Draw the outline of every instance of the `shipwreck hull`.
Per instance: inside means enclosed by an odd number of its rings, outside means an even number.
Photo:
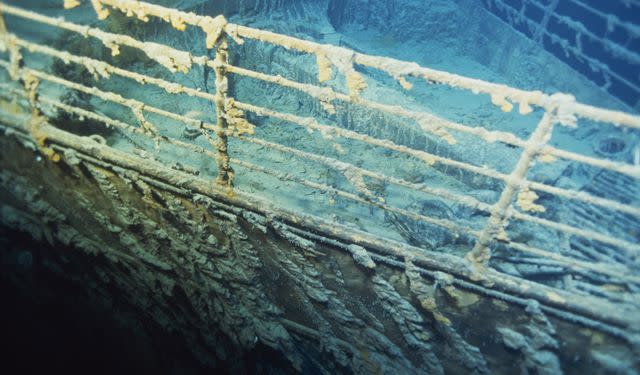
[[[640,369],[640,242],[638,197],[640,116],[581,103],[569,94],[528,91],[345,48],[358,39],[345,40],[327,23],[312,41],[226,21],[222,14],[214,17],[132,0],[71,1],[53,6],[36,1],[10,5],[0,1],[0,223],[31,237],[40,244],[22,248],[1,237],[3,279],[20,291],[31,286],[35,297],[60,291],[37,280],[59,280],[116,315],[125,310],[133,318],[122,324],[147,337],[157,362],[179,352],[200,371],[223,370],[231,373],[486,374],[638,373]],[[286,10],[291,1],[245,1],[234,9],[198,7],[191,10],[245,14]],[[302,2],[291,10],[299,18],[322,5],[346,13],[326,2]],[[342,28],[355,21],[348,17],[331,20]],[[399,35],[387,34],[381,44],[393,43]],[[455,13],[458,5],[444,7],[442,15]]]
[[[579,313],[540,302],[530,296],[509,292],[443,270],[454,266],[426,267],[425,262],[403,259],[396,250],[351,241],[338,235],[288,220],[286,213],[265,215],[260,204],[217,190],[208,181],[112,150],[96,142],[51,128],[47,142],[61,157],[56,163],[40,153],[35,143],[17,127],[3,126],[0,188],[2,222],[62,249],[42,256],[65,271],[57,276],[74,280],[98,300],[124,301],[138,310],[140,319],[149,319],[164,330],[178,334],[206,369],[234,362],[240,369],[243,356],[263,344],[290,361],[290,371],[366,373],[415,372],[442,373],[506,373],[540,371],[575,373],[614,370],[616,365],[634,366],[635,337],[616,326]],[[61,256],[83,267],[66,267]],[[603,350],[618,352],[619,358],[608,357]]]

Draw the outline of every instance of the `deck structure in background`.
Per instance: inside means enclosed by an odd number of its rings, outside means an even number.
[[[538,43],[551,53],[594,82],[603,89],[633,108],[640,110],[640,28],[640,3],[633,1],[599,1],[573,0],[567,1],[549,0],[482,0],[488,9],[512,27]]]

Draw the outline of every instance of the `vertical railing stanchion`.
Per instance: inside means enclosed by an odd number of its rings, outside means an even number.
[[[234,173],[230,163],[230,158],[228,152],[228,123],[225,111],[225,104],[228,94],[228,80],[227,73],[225,68],[228,63],[228,43],[226,34],[222,32],[216,45],[216,52],[214,64],[214,68],[216,76],[216,96],[215,103],[217,119],[217,127],[216,131],[217,135],[216,143],[218,151],[217,161],[218,173],[216,182],[220,185],[230,188],[233,186],[233,179]]]
[[[507,225],[508,215],[513,199],[523,185],[529,170],[534,160],[547,143],[551,136],[553,130],[553,126],[556,121],[555,114],[559,108],[555,107],[551,109],[547,109],[532,135],[528,140],[518,161],[512,172],[506,180],[504,188],[498,200],[492,207],[490,216],[484,228],[477,238],[474,248],[466,255],[466,259],[470,261],[476,266],[485,267],[492,256],[490,247],[494,239],[508,241],[508,237],[505,231],[505,226]]]

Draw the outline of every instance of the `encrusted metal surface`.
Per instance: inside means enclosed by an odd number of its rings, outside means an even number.
[[[141,308],[154,306],[153,319],[193,335],[202,328],[206,354],[215,349],[206,342],[222,332],[243,350],[260,341],[284,353],[299,371],[311,362],[322,370],[349,369],[355,373],[420,371],[433,374],[456,368],[475,373],[508,372],[515,366],[526,370],[581,371],[578,365],[567,370],[570,353],[586,356],[605,369],[620,361],[631,369],[638,346],[639,245],[633,232],[640,209],[622,187],[619,195],[601,194],[598,188],[610,173],[631,187],[639,182],[640,165],[567,151],[549,143],[556,125],[575,128],[583,118],[634,131],[640,129],[640,117],[581,104],[568,95],[525,91],[430,69],[385,57],[375,57],[225,22],[224,17],[211,18],[130,0],[92,0],[100,20],[115,9],[146,22],[155,16],[182,33],[187,27],[200,28],[206,35],[206,47],[217,51],[215,59],[57,19],[0,3],[0,14],[49,25],[99,40],[116,56],[124,45],[138,50],[170,72],[187,72],[196,64],[216,73],[216,94],[33,43],[14,34],[1,22],[0,51],[7,52],[10,59],[0,63],[14,82],[3,83],[3,129],[47,159],[22,177],[15,172],[29,167],[3,159],[2,187],[28,208],[17,208],[3,201],[3,218],[24,229],[27,221],[20,211],[35,215],[52,214],[35,223],[46,239],[54,238],[131,269],[129,277],[110,267],[106,274]],[[514,167],[507,173],[345,128],[325,124],[316,118],[284,113],[235,100],[228,89],[232,74],[295,90],[318,101],[326,113],[335,114],[338,102],[414,121],[425,136],[454,146],[462,135],[482,144],[500,143],[521,149]],[[489,203],[467,194],[391,176],[335,158],[260,138],[246,113],[292,123],[330,139],[346,139],[414,158],[427,167],[442,166],[495,182],[501,189],[496,200]],[[514,133],[464,125],[430,113],[372,101],[364,95],[367,85],[356,66],[376,69],[394,78],[405,91],[413,88],[408,78],[489,95],[493,104],[508,113],[518,104],[520,116],[528,116],[536,109],[543,114],[528,139]],[[296,210],[285,209],[234,186],[234,165],[363,205],[381,209],[409,244],[361,231]],[[215,103],[216,124],[163,109],[24,65],[25,52],[83,66],[99,80],[114,75],[163,89],[167,95],[188,95]],[[218,177],[206,179],[187,166],[171,169],[156,161],[109,147],[97,137],[81,137],[50,126],[50,107],[151,139],[159,151],[168,144],[211,158]],[[229,62],[227,37],[239,46],[250,39],[316,56],[319,86],[234,66]],[[229,155],[232,139],[329,167],[348,181],[353,191]],[[529,179],[534,163],[553,163],[557,158],[601,171],[591,189],[574,190]],[[40,94],[42,81],[95,97],[131,110],[137,126]],[[399,208],[383,194],[387,186],[397,186],[443,199],[483,219],[479,228],[460,222],[448,205]],[[539,283],[526,277],[526,266],[510,272],[492,256],[518,251],[541,272],[558,269],[565,275],[560,282]],[[181,122],[208,141],[211,149],[165,135],[146,117],[150,114]],[[519,225],[540,228],[572,239],[563,251],[524,240]],[[628,224],[632,229],[617,236],[582,226],[580,220],[594,216]],[[554,207],[538,201],[541,194],[552,196],[544,202],[569,201],[568,208],[583,213],[567,220],[539,215]],[[429,228],[438,228],[449,242],[470,239],[463,254],[437,251],[443,241],[428,236]],[[179,318],[174,310],[176,287],[188,296],[188,320]],[[43,192],[28,192],[38,184],[69,186],[73,178],[83,188]],[[346,80],[346,94],[321,84],[332,77],[334,68]],[[597,347],[604,343],[620,346],[621,357],[613,359]],[[565,334],[583,335],[592,345],[586,348],[563,339]],[[69,201],[84,210],[80,222],[62,207]],[[53,175],[53,181],[42,180],[34,170]],[[8,149],[17,147],[14,140],[2,138]],[[99,201],[88,192],[97,188],[102,197]],[[90,239],[89,219],[97,233]],[[68,1],[64,7],[73,8],[81,2]],[[575,326],[585,327],[583,333],[572,332]],[[320,363],[328,356],[333,364]]]

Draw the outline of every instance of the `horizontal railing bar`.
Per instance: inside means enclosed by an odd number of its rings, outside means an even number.
[[[480,138],[489,143],[500,142],[510,145],[523,148],[526,142],[509,132],[487,130],[481,127],[473,127],[450,121],[426,112],[418,112],[407,110],[401,107],[382,104],[360,98],[354,104],[386,113],[404,117],[420,122],[426,121],[436,123],[433,128],[445,128],[473,135]],[[290,80],[283,77],[262,73],[231,65],[226,65],[227,72],[271,83],[300,91],[321,101],[329,101],[336,99],[345,102],[352,102],[351,97],[345,94],[339,93],[329,87],[324,87]],[[540,151],[544,155],[551,155],[556,157],[610,170],[636,178],[640,178],[640,167],[605,159],[599,159],[560,149],[547,145]],[[428,132],[434,131],[422,128]]]
[[[551,221],[520,212],[516,210],[511,210],[509,214],[514,218],[519,220],[537,224],[552,229],[568,234],[616,246],[633,256],[640,254],[640,246],[623,240],[618,239],[595,232],[583,230],[572,226]],[[382,181],[406,186],[408,182],[396,179],[392,179],[386,176],[342,162],[338,160],[306,152],[296,149],[256,138],[241,138],[243,140],[294,155],[301,158],[316,161],[340,171],[344,171],[347,168],[351,169],[357,173]],[[487,205],[483,205],[483,209],[491,211],[491,206]]]
[[[503,180],[506,176],[487,168],[480,168],[450,159],[400,145],[388,140],[383,140],[342,128],[321,124],[316,119],[311,117],[307,118],[298,116],[291,114],[272,111],[268,109],[241,102],[234,102],[237,107],[245,111],[254,113],[260,116],[266,116],[296,124],[310,131],[318,131],[323,134],[330,133],[337,135],[344,138],[355,140],[390,150],[400,152],[424,161],[428,164],[439,163],[466,170],[470,172],[483,175],[494,179]],[[425,186],[418,188],[419,184],[411,184],[413,189],[418,190],[423,189],[422,191],[448,199],[464,203],[475,208],[483,209],[487,208],[476,203],[482,203],[468,196],[457,195],[442,189],[429,188]],[[473,200],[464,199],[469,198]]]
[[[415,63],[410,63],[387,57],[367,55],[351,51],[356,63],[383,71],[394,77],[406,75],[422,78],[428,81],[436,82],[456,88],[461,88],[477,93],[482,93],[506,98],[521,104],[532,104],[549,110],[560,104],[550,96],[538,91],[526,91],[502,85],[462,76],[447,72],[422,67]],[[253,39],[287,48],[292,48],[301,52],[314,53],[320,50],[331,56],[331,49],[340,48],[329,45],[323,45],[266,31],[237,25],[236,29],[238,36]],[[626,113],[599,108],[579,103],[572,103],[572,109],[575,114],[581,117],[597,121],[608,122],[618,126],[626,126],[631,128],[640,129],[640,118]]]
[[[386,211],[396,213],[414,220],[424,222],[448,229],[455,235],[459,233],[464,233],[475,237],[477,235],[475,231],[470,228],[464,227],[457,224],[452,221],[434,218],[429,216],[423,215],[375,201],[365,199],[355,194],[331,187],[331,186],[304,179],[294,175],[273,170],[242,160],[231,158],[232,164],[239,165],[252,170],[273,176],[284,181],[290,181],[321,191],[325,191],[355,202],[380,208]],[[255,140],[254,137],[251,141]]]
[[[442,157],[396,144],[387,140],[382,140],[341,128],[321,124],[313,117],[302,117],[291,114],[277,112],[264,108],[236,101],[236,106],[240,109],[260,115],[274,118],[296,124],[310,130],[316,130],[321,132],[332,133],[345,138],[356,140],[409,155],[430,164],[434,161],[498,180],[506,181],[508,176],[487,168],[480,168],[455,161]],[[587,193],[562,189],[536,182],[526,181],[522,184],[533,189],[572,200],[576,200],[640,217],[640,208],[624,204],[611,200],[594,196]]]
[[[130,107],[141,106],[147,111],[185,122],[181,117],[177,117],[166,116],[167,113],[171,113],[148,106],[141,102],[138,102],[132,105],[130,99],[125,99],[116,94],[103,92],[95,88],[90,88],[64,80],[54,76],[49,75],[43,72],[39,72],[41,78],[61,84],[65,84],[69,87],[95,95],[104,99],[114,101],[120,104]],[[577,235],[581,233],[580,235],[586,238],[593,239],[618,246],[624,249],[634,248],[635,245],[609,238],[606,236],[586,231],[582,231],[576,228],[537,218],[524,214],[516,214],[522,220],[533,222],[555,229],[565,228],[564,232]],[[9,63],[0,62],[0,65],[7,64],[3,67],[8,68]],[[197,121],[198,125],[201,123],[195,119],[191,121]],[[572,228],[569,232],[566,228]],[[30,70],[32,74],[36,71]],[[37,73],[33,75],[39,76]],[[180,115],[171,114],[175,116]]]
[[[141,128],[137,128],[133,126],[117,120],[104,116],[98,115],[92,112],[84,110],[81,108],[67,105],[45,97],[39,97],[38,101],[61,109],[69,113],[99,121],[125,131],[129,131],[141,135],[145,136],[144,132]],[[180,147],[188,149],[194,152],[204,154],[214,159],[217,158],[217,154],[199,146],[185,142],[170,137],[162,136],[158,138],[161,142],[168,143]]]
[[[626,78],[621,76],[607,65],[596,59],[584,53],[582,49],[568,44],[563,44],[566,40],[561,37],[561,36],[546,29],[540,31],[549,38],[553,44],[560,44],[564,50],[569,50],[578,58],[586,61],[591,66],[595,67],[602,71],[607,75],[614,78],[623,84],[627,86],[636,92],[640,92],[640,87],[632,81]],[[496,0],[501,2],[505,9],[512,15],[519,15],[519,11],[513,7],[498,0]],[[535,22],[525,17],[524,20],[527,24],[537,26]],[[589,35],[588,29],[585,29],[585,34]],[[553,17],[559,17],[556,15],[552,12]],[[543,5],[537,4],[539,6]]]
[[[477,167],[473,165],[440,156],[423,151],[412,149],[408,147],[396,144],[388,140],[382,140],[345,129],[320,124],[313,118],[305,118],[294,115],[272,111],[264,108],[241,102],[235,102],[235,105],[240,109],[260,115],[267,116],[290,122],[295,123],[311,130],[317,130],[321,132],[329,132],[340,135],[345,138],[357,140],[373,145],[407,154],[425,162],[429,165],[437,163],[450,166],[495,179],[505,181],[508,176],[494,170],[483,167]]]
[[[635,24],[630,22],[624,22],[616,17],[610,17],[605,13],[601,11],[596,9],[582,1],[578,0],[569,0],[579,6],[589,11],[598,16],[603,20],[613,23],[625,29],[632,35],[636,38],[640,36],[640,25]]]
[[[544,155],[551,155],[562,159],[569,160],[619,173],[627,175],[636,179],[640,179],[640,166],[619,162],[608,159],[600,159],[560,149],[547,145],[542,149],[541,154]]]
[[[89,36],[95,38],[103,43],[107,47],[112,49],[112,54],[116,56],[119,52],[118,47],[122,45],[143,51],[151,58],[160,63],[166,66],[171,62],[163,60],[169,57],[173,57],[176,62],[186,59],[184,63],[204,66],[210,59],[206,56],[194,56],[190,53],[186,51],[176,49],[169,46],[140,41],[127,35],[110,33],[99,29],[68,22],[61,18],[56,18],[43,15],[17,7],[11,6],[0,2],[1,9],[4,13],[24,19],[55,27],[80,34],[85,37]],[[162,47],[162,51],[154,51],[158,46]]]
[[[226,24],[225,29],[233,37],[248,38],[307,53],[322,53],[326,55],[351,55],[355,63],[374,68],[387,73],[394,78],[406,75],[422,78],[430,82],[438,82],[452,87],[465,89],[477,93],[482,93],[509,99],[523,105],[533,104],[549,110],[567,104],[539,91],[527,91],[513,88],[508,86],[466,77],[447,72],[422,67],[415,63],[410,63],[387,57],[366,55],[345,48],[313,42],[267,31],[234,24]],[[200,26],[207,21],[214,22],[213,18],[188,13],[156,5],[129,0],[99,0],[100,3],[108,5],[124,10],[132,10],[140,9],[142,4],[145,14],[158,17],[168,22],[173,22],[171,15],[178,17],[182,22],[195,26]],[[640,130],[640,117],[621,112],[594,107],[579,103],[571,103],[570,112],[581,117],[626,126]]]
[[[626,276],[628,270],[623,267],[615,268],[599,263],[590,263],[574,259],[519,243],[510,242],[506,245],[519,251],[532,254],[557,261],[558,265],[576,270],[585,269],[627,281],[640,282],[640,278]],[[408,211],[391,207],[386,207],[353,194],[325,185],[303,179],[288,173],[283,173],[237,159],[231,159],[231,163],[256,171],[274,176],[281,180],[295,182],[320,191],[331,192],[342,197],[362,204],[373,205],[418,220],[424,220],[421,216]],[[126,123],[76,107],[63,104],[45,97],[38,97],[39,102],[57,107],[69,113],[87,117],[133,133],[144,134],[142,130]],[[215,158],[216,154],[199,146],[164,137],[163,141],[201,153]],[[2,83],[2,88],[25,97],[26,93]],[[439,225],[430,221],[430,223]]]
[[[38,102],[58,108],[68,113],[98,121],[103,123],[108,126],[112,126],[120,130],[149,138],[146,134],[143,129],[113,118],[98,114],[78,107],[65,104],[46,96],[38,96]],[[217,154],[203,147],[193,144],[185,142],[170,137],[162,136],[157,138],[163,142],[172,144],[179,147],[186,148],[194,152],[204,154],[212,158],[217,158]],[[16,88],[9,85],[0,83],[0,88],[13,94],[27,98],[27,94],[22,90]]]
[[[480,127],[473,127],[464,125],[447,120],[427,112],[411,111],[398,106],[388,105],[383,104],[361,98],[354,103],[349,95],[343,94],[336,91],[329,87],[324,87],[290,80],[283,77],[266,74],[231,65],[226,65],[228,72],[247,77],[272,83],[303,92],[321,101],[331,101],[335,99],[345,102],[351,103],[389,114],[397,115],[414,120],[420,123],[428,122],[433,129],[422,129],[428,132],[434,133],[434,129],[445,128],[473,135],[481,138],[489,143],[499,141],[513,146],[524,147],[525,141],[511,133],[496,131],[490,131]],[[443,136],[443,134],[435,134],[438,136]]]
[[[101,90],[95,87],[90,87],[61,78],[39,70],[24,67],[20,70],[37,78],[61,85],[71,89],[75,90],[98,97],[104,100],[119,104],[126,107],[152,113],[190,125],[196,129],[201,129],[201,126],[205,126],[208,128],[215,128],[215,125],[210,123],[173,113],[147,104],[138,100],[125,98],[118,94],[111,92]],[[0,67],[9,70],[11,65],[8,62],[0,60]]]
[[[303,159],[315,161],[339,171],[343,172],[347,169],[351,169],[357,173],[367,173],[376,176],[380,176],[372,172],[362,169],[350,164],[334,159],[315,154],[309,153],[279,144],[253,137],[241,137],[240,139],[244,141],[294,155]],[[449,220],[445,219],[439,219],[414,213],[401,209],[389,206],[374,199],[369,200],[361,198],[355,194],[344,192],[358,198],[358,202],[365,203],[379,207],[389,211],[398,213],[413,219],[442,227],[451,230],[454,234],[463,233],[471,235],[475,237],[477,234],[473,229],[460,226]],[[311,184],[321,190],[337,191],[337,189],[331,187],[313,182],[305,182],[304,185]]]
[[[573,235],[607,244],[618,247],[626,253],[634,257],[638,257],[640,254],[640,245],[623,240],[615,238],[590,230],[585,230],[561,223],[548,220],[523,213],[515,209],[511,209],[509,213],[513,218],[550,228],[568,234]]]
[[[9,33],[18,46],[26,48],[30,52],[35,52],[57,58],[66,63],[71,62],[84,66],[90,70],[97,71],[96,74],[101,75],[101,71],[133,80],[142,85],[149,83],[163,89],[170,94],[175,94],[184,93],[190,96],[200,98],[211,101],[215,101],[216,95],[205,92],[199,89],[194,89],[180,84],[119,68],[102,61],[86,57],[74,55],[68,52],[56,50],[45,46],[29,42]]]
[[[560,197],[568,199],[580,201],[586,203],[596,205],[608,209],[617,211],[635,216],[640,218],[640,208],[632,205],[622,203],[612,200],[595,196],[591,194],[582,191],[568,190],[537,182],[528,180],[523,182],[522,187],[527,187],[531,189],[543,192]]]
[[[640,284],[640,277],[635,276],[633,271],[624,266],[614,267],[610,265],[602,263],[593,263],[580,260],[571,257],[567,257],[560,254],[540,249],[536,247],[527,244],[515,242],[509,242],[504,245],[519,252],[535,255],[547,259],[551,259],[557,262],[557,264],[578,272],[582,270],[588,270],[612,277],[618,280],[622,280]]]
[[[169,8],[154,4],[135,0],[97,0],[97,4],[110,6],[123,12],[130,16],[134,15],[140,19],[148,20],[148,16],[153,16],[170,23],[179,31],[185,28],[175,26],[179,25],[189,25],[198,27],[202,27],[215,19],[211,17],[199,15],[192,12],[186,12],[173,8]],[[221,26],[227,25],[226,23]]]
[[[416,219],[424,221],[421,216],[402,209],[396,209],[364,199],[354,194],[342,191],[327,185],[317,183],[286,173],[279,172],[237,159],[231,159],[232,163],[263,173],[269,174],[285,181],[289,180],[317,190],[330,192],[347,199],[363,204],[372,205]],[[538,249],[522,244],[510,242],[508,245],[518,250],[556,260],[562,265],[568,267],[575,266],[604,274],[634,281],[638,280],[622,277],[620,273],[601,264],[593,264],[562,256],[558,254]],[[69,113],[99,121],[123,130],[138,134],[144,135],[144,131],[129,124],[76,107],[67,105],[46,97],[40,96],[38,101],[61,109]],[[216,154],[199,146],[191,144],[163,136],[162,141],[216,158]],[[0,87],[13,93],[26,97],[25,93],[21,90],[2,84]],[[388,180],[383,176],[363,170],[361,171],[368,176],[382,180]],[[524,220],[523,215],[514,215],[514,217]],[[489,209],[489,205],[483,204],[483,210]]]
[[[632,272],[627,267],[614,267],[601,263],[591,263],[564,256],[559,254],[543,250],[522,243],[510,242],[506,245],[522,252],[536,255],[545,258],[554,260],[559,265],[578,272],[586,270],[593,271],[605,275],[613,277],[619,280],[634,282],[640,284],[640,278],[632,276]],[[236,164],[255,171],[274,176],[283,181],[292,181],[320,191],[329,191],[348,199],[364,204],[379,206],[378,204],[361,198],[353,194],[336,189],[330,186],[317,183],[286,173],[273,170],[244,161],[236,159],[231,159],[232,163]]]
[[[595,319],[625,329],[633,328],[634,320],[630,318],[633,308],[627,305],[617,305],[614,310],[611,304],[601,298],[580,295],[489,269],[481,275],[474,273],[468,262],[456,256],[423,250],[406,244],[331,222],[311,215],[289,211],[268,201],[240,191],[233,195],[228,194],[228,190],[211,184],[210,180],[167,168],[160,162],[142,159],[131,154],[98,144],[88,144],[83,138],[45,124],[41,130],[46,133],[49,141],[101,160],[122,168],[126,168],[160,180],[168,184],[194,192],[235,205],[241,209],[266,214],[289,225],[312,228],[318,232],[346,242],[356,244],[383,254],[409,259],[421,266],[449,273],[475,284],[480,284],[476,276],[480,276],[483,283],[490,285],[493,289],[539,301],[543,305],[565,309],[577,314]]]
[[[518,147],[523,147],[524,141],[507,132],[490,131],[477,127],[470,127],[446,120],[425,112],[415,112],[404,110],[400,107],[384,105],[376,102],[359,99],[357,103],[369,108],[414,119],[424,125],[428,122],[435,121],[437,125],[422,126],[424,131],[437,132],[440,127],[447,128],[475,135],[489,142],[498,141]],[[116,38],[118,43],[142,50],[147,50],[149,46],[144,43],[127,36],[109,33],[97,29],[66,22],[60,19],[49,17],[3,4],[4,11],[9,14],[77,32],[83,35],[90,35],[102,41],[113,42]],[[322,87],[290,81],[280,77],[272,76],[232,66],[227,66],[230,72],[275,83],[283,86],[300,90],[320,100],[330,100],[334,98],[342,101],[351,102],[351,98],[347,95],[338,93],[327,87]],[[566,159],[575,161],[629,175],[635,178],[640,178],[640,167],[608,160],[602,160],[546,146],[543,153]],[[588,113],[587,117],[597,121],[608,122],[613,117],[624,114],[620,112],[610,111],[575,103],[576,108],[583,112]],[[160,80],[154,82],[148,81],[170,92],[174,89],[178,89],[177,84]],[[213,63],[206,56],[196,57],[191,56],[192,62],[198,64],[212,67]],[[211,100],[209,96],[202,92],[182,86],[189,95],[197,96]],[[183,54],[188,52],[165,46],[171,52]],[[196,16],[194,19],[200,20],[207,17]],[[120,69],[116,74],[128,72]],[[152,7],[168,9],[156,6]]]
[[[118,120],[101,116],[96,113],[77,107],[68,105],[65,104],[46,96],[39,95],[37,101],[63,110],[67,112],[71,113],[94,120],[98,120],[103,122],[109,126],[112,126],[119,129],[140,135],[144,135],[144,131],[140,128],[134,126]],[[23,90],[1,82],[0,87],[3,90],[27,99],[27,93]]]
[[[550,97],[540,92],[533,92],[525,91],[476,79],[459,76],[451,73],[424,68],[415,63],[410,63],[386,57],[365,55],[350,50],[329,45],[325,45],[271,32],[234,24],[237,36],[256,40],[305,53],[316,53],[320,51],[331,56],[331,49],[345,51],[352,54],[355,62],[361,65],[371,67],[388,73],[393,76],[411,75],[454,87],[466,89],[475,92],[500,95],[518,102],[526,100],[526,102],[544,107],[548,104]]]

